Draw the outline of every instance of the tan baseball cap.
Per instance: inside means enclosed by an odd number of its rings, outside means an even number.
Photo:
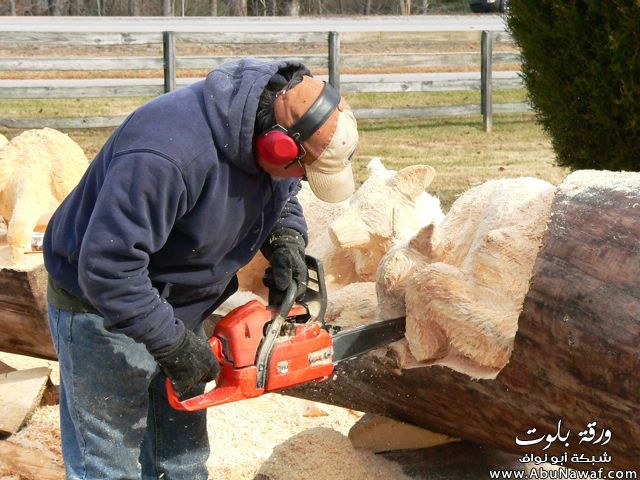
[[[332,203],[344,201],[352,195],[355,189],[351,160],[359,140],[356,120],[348,104],[342,97],[338,106],[321,127],[302,144],[306,153],[301,160],[305,169],[306,177],[313,192],[321,200]],[[320,96],[324,88],[324,82],[305,75],[300,83],[278,95],[274,103],[275,121],[285,129],[295,125]]]

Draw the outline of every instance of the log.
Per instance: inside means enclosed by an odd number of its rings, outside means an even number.
[[[533,270],[533,276],[518,322],[518,328],[509,362],[494,379],[474,380],[468,376],[440,366],[424,367],[400,371],[391,353],[365,356],[339,365],[333,381],[290,389],[283,393],[387,416],[431,430],[491,447],[524,455],[584,455],[599,458],[605,451],[611,459],[604,467],[618,470],[638,468],[640,455],[640,425],[637,421],[640,410],[640,290],[640,174],[600,172],[575,172],[558,187],[551,206],[551,215]],[[586,427],[596,421],[597,436],[608,430],[612,436],[610,441],[598,444]],[[570,469],[598,468],[589,463],[568,463]],[[518,445],[516,440],[531,440],[549,435],[536,444]]]
[[[17,474],[22,478],[30,480],[62,480],[64,477],[64,468],[56,463],[51,455],[44,451],[19,445],[8,441],[0,441],[0,460],[6,464]]]
[[[3,266],[2,260],[8,260],[9,252],[8,245],[0,246],[0,351],[43,358],[53,360],[57,359],[49,331],[47,315],[46,294],[47,274],[40,254],[25,255],[24,261],[17,265],[9,266]]]

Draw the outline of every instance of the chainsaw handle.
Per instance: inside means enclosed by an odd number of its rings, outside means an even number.
[[[169,403],[174,409],[182,411],[198,411],[209,407],[216,406],[248,398],[243,393],[241,384],[233,379],[229,382],[221,381],[213,390],[182,401],[177,397],[170,379],[167,377],[166,382],[167,394]]]
[[[175,391],[171,379],[167,377],[166,382],[167,397],[170,405],[176,410],[189,411],[199,410],[207,407],[229,402],[234,400],[238,390],[240,389],[240,385],[228,384],[224,384],[230,382],[217,382],[215,390],[208,393],[200,395],[181,401]],[[222,349],[222,343],[218,337],[212,336],[209,340],[209,344],[213,353],[223,369],[225,367],[225,361]],[[206,405],[203,404],[206,396]]]

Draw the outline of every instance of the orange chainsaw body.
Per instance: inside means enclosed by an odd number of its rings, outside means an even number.
[[[273,318],[273,309],[269,308],[257,300],[253,300],[244,305],[233,310],[218,322],[210,339],[211,348],[221,365],[221,371],[215,388],[201,395],[181,401],[176,396],[169,378],[166,382],[169,402],[174,409],[192,411],[254,397],[295,385],[315,380],[326,380],[332,375],[334,367],[331,335],[318,322],[294,323],[294,327],[289,335],[279,336],[267,363],[268,374],[264,388],[257,388],[257,376],[256,357],[263,338],[266,326]],[[296,305],[289,310],[288,317],[303,317],[308,313],[305,307]]]

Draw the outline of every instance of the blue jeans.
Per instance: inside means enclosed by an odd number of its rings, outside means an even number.
[[[49,318],[51,333],[60,364],[60,417],[63,455],[67,479],[116,480],[134,479],[193,480],[208,479],[205,463],[209,455],[209,445],[206,424],[206,412],[181,412],[173,410],[168,404],[164,385],[166,377],[158,369],[155,361],[143,345],[122,334],[112,334],[103,328],[103,318],[99,315],[62,310],[49,305]],[[203,386],[188,393],[194,395],[202,392]]]

